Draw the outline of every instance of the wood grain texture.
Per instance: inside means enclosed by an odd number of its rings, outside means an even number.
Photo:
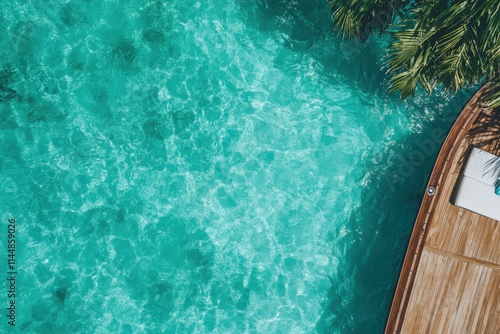
[[[401,329],[401,333],[500,333],[500,323],[498,315],[500,313],[500,304],[495,291],[500,285],[500,270],[429,251],[424,246],[412,293]]]
[[[385,333],[500,333],[500,240],[500,222],[485,217],[450,204],[452,192],[471,144],[496,155],[500,154],[500,112],[483,108],[481,104],[481,95],[489,89],[485,86],[474,96],[458,117],[442,147],[429,181],[428,187],[433,187],[437,190],[433,196],[425,195],[420,208],[410,240],[387,323]]]

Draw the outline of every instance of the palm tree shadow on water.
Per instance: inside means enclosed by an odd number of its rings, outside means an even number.
[[[331,247],[342,250],[341,264],[330,276],[331,287],[315,330],[319,333],[382,333],[384,328],[414,221],[429,177],[437,155],[448,131],[460,110],[454,110],[452,117],[442,115],[424,125],[421,132],[411,134],[385,151],[378,164],[386,167],[380,168],[366,164],[365,170],[383,170],[370,175],[366,186],[371,191],[364,191],[361,200],[361,205],[353,211],[346,225],[350,229],[348,233],[357,234],[357,238],[342,238]],[[318,1],[309,2],[282,0],[243,0],[239,2],[245,8],[249,24],[255,24],[259,30],[283,34],[283,44],[292,51],[310,55],[321,64],[325,76],[335,82],[335,75],[340,75],[342,82],[370,96],[397,100],[396,94],[388,95],[380,83],[386,81],[380,60],[381,52],[374,47],[373,39],[362,45],[356,43],[344,42],[334,36],[327,3]],[[459,98],[464,106],[470,95],[470,91]],[[422,162],[411,161],[420,154],[425,156]],[[429,138],[436,138],[436,132],[441,134],[429,145]],[[402,156],[399,160],[393,156]]]
[[[384,85],[379,84],[385,81],[385,73],[382,67],[380,43],[374,38],[368,39],[365,43],[345,41],[335,35],[328,2],[321,0],[239,0],[240,10],[246,18],[244,20],[246,24],[272,36],[279,35],[282,45],[298,55],[308,55],[318,62],[322,76],[327,77],[333,84],[339,81],[352,87],[354,91],[376,96],[386,94]],[[277,56],[275,62],[278,68],[281,58]],[[397,98],[395,94],[390,98]]]
[[[335,248],[344,250],[343,259],[344,266],[340,265],[330,278],[331,286],[322,315],[316,326],[317,333],[383,333],[411,232],[431,172],[442,144],[454,121],[454,117],[441,115],[441,118],[425,124],[421,132],[411,134],[388,149],[379,164],[387,166],[382,172],[370,174],[358,208],[353,211],[346,225],[350,227],[350,233],[357,233],[358,237],[353,242],[351,238],[341,238]],[[365,170],[371,170],[371,166],[367,164]],[[460,110],[455,110],[454,116],[459,114]],[[464,102],[465,107],[466,100],[465,96],[461,96]],[[399,157],[394,160],[393,155]]]
[[[452,114],[442,115],[422,126],[422,132],[413,133],[386,150],[376,166],[365,165],[365,170],[382,170],[371,174],[361,198],[361,205],[353,211],[346,225],[350,234],[357,234],[357,238],[340,238],[332,248],[342,250],[341,264],[330,276],[331,287],[315,330],[319,333],[379,333],[383,332],[409,239],[428,179],[438,153],[448,131],[460,110],[454,110]],[[388,95],[380,83],[386,81],[380,60],[381,54],[373,38],[362,45],[355,42],[344,42],[334,36],[328,5],[325,1],[256,0],[243,0],[239,2],[246,8],[249,24],[255,24],[259,30],[282,34],[284,45],[290,50],[310,55],[322,65],[324,75],[334,83],[338,74],[343,82],[367,95],[386,100],[399,98],[396,94]],[[457,98],[465,105],[472,92],[467,92]],[[414,161],[416,157],[424,155],[423,161]],[[429,138],[434,138],[430,145]]]

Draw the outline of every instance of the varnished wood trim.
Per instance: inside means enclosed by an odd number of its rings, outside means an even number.
[[[488,88],[484,85],[473,97],[461,112],[447,136],[438,156],[427,186],[435,188],[435,194],[432,196],[425,194],[415,222],[394,296],[385,331],[386,334],[391,334],[400,333],[405,314],[408,304],[425,241],[428,229],[428,225],[432,220],[433,215],[436,209],[435,206],[441,195],[440,188],[443,177],[449,173],[451,165],[458,150],[467,133],[471,128],[481,111],[479,100],[481,96]]]

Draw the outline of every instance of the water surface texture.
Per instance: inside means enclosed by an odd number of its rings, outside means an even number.
[[[3,316],[2,328],[24,333],[382,333],[407,242],[428,176],[446,132],[471,93],[464,93],[452,100],[438,89],[432,98],[422,94],[405,102],[385,90],[383,59],[388,40],[378,37],[362,45],[341,42],[332,32],[328,5],[323,1],[274,1],[270,0],[146,1],[11,1],[2,1],[0,32],[0,216],[4,224],[10,216],[17,219],[18,294],[16,327],[12,330]],[[1,256],[6,257],[7,227],[0,230]],[[0,301],[5,314],[8,300],[2,291]],[[4,260],[0,272],[8,272]]]

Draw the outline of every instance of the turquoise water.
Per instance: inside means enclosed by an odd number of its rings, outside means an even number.
[[[386,93],[382,60],[387,41],[378,37],[362,45],[341,42],[332,34],[328,6],[324,1],[217,1],[79,1],[2,1],[0,33],[0,152],[0,213],[5,225],[0,232],[1,256],[6,258],[7,218],[14,217],[17,222],[17,313],[15,329],[2,320],[2,330],[32,333],[382,333],[409,235],[440,142],[471,93],[467,92],[451,99],[438,90],[432,98],[420,93],[413,101],[401,102],[396,95]],[[1,306],[8,307],[7,284],[2,278]],[[6,259],[0,272],[8,272]]]

